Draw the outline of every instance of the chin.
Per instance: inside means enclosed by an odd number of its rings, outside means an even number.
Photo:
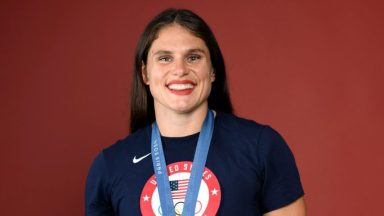
[[[178,113],[183,114],[192,112],[194,109],[189,107],[179,107],[171,109]]]
[[[172,110],[176,111],[176,112],[181,114],[190,113],[197,110],[204,108],[204,104],[197,104],[193,105],[189,104],[185,104],[181,105],[180,104],[176,106],[173,106]]]

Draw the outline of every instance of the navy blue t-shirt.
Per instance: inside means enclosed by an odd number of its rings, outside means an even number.
[[[286,206],[304,195],[294,158],[288,146],[279,134],[269,126],[261,125],[255,122],[237,117],[233,115],[219,112],[215,119],[214,131],[196,206],[196,215],[259,215]],[[148,126],[132,134],[126,138],[103,150],[95,159],[89,172],[86,187],[86,215],[92,216],[99,215],[161,215],[160,205],[150,152],[151,127]],[[168,137],[162,137],[162,139],[176,214],[181,213],[193,158],[199,133],[189,136],[176,138]]]

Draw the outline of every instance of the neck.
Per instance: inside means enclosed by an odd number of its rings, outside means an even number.
[[[162,136],[173,137],[179,137],[191,135],[196,133],[200,131],[208,110],[208,106],[203,106],[189,113],[183,113],[171,112],[160,109],[155,109],[156,121],[160,132]]]

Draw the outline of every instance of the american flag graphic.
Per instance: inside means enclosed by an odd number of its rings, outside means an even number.
[[[170,186],[173,200],[174,199],[185,199],[186,194],[189,182],[189,179],[183,179],[185,180],[180,180],[170,181]]]

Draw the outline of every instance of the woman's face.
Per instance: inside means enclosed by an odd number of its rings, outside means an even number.
[[[154,100],[155,111],[168,111],[180,113],[188,113],[200,108],[205,108],[208,104],[207,100],[211,90],[211,84],[214,80],[214,71],[211,64],[210,54],[208,49],[203,40],[193,35],[189,31],[177,24],[173,24],[163,28],[159,31],[157,39],[154,40],[149,50],[147,58],[147,65],[143,65],[142,69],[142,73],[144,81],[149,87]]]

